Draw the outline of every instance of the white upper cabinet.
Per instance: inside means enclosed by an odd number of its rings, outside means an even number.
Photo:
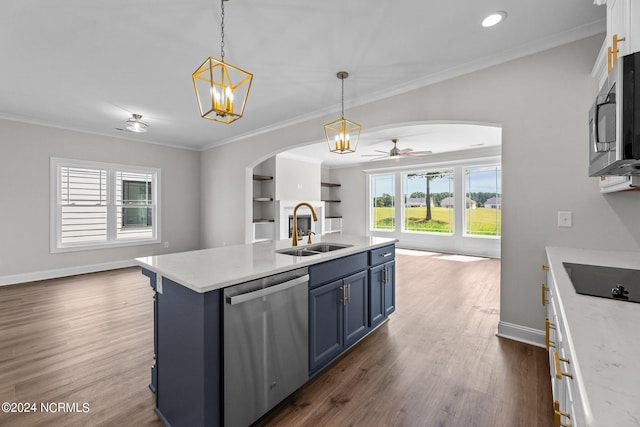
[[[607,14],[607,35],[593,70],[592,75],[599,81],[599,88],[604,83],[610,67],[615,61],[615,59],[626,55],[632,53],[640,51],[640,1],[636,0],[606,0]]]
[[[614,37],[617,36],[619,40],[625,39],[618,42],[618,57],[640,51],[640,3],[636,0],[607,0],[607,40],[608,44],[613,50]]]

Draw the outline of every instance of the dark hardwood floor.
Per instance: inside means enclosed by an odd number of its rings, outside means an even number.
[[[444,258],[439,255],[399,250],[397,256],[397,310],[385,324],[259,421],[257,425],[288,426],[552,426],[549,372],[546,352],[542,349],[495,337],[499,315],[499,260],[470,261],[465,257]],[[154,412],[154,397],[148,388],[153,349],[152,292],[145,277],[136,268],[126,269],[20,285],[0,287],[0,402],[37,403],[39,412],[19,414],[0,412],[0,426],[161,426]],[[39,403],[59,403],[76,412],[42,413]]]

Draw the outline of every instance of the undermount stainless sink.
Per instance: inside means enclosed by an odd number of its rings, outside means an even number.
[[[300,257],[305,256],[310,256],[333,251],[350,247],[353,246],[346,244],[330,243],[320,243],[297,247],[288,248],[275,251],[277,253]]]

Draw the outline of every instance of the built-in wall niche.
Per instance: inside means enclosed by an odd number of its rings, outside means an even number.
[[[321,199],[325,204],[326,208],[324,224],[324,230],[326,234],[333,233],[340,233],[342,229],[342,217],[340,205],[341,203],[339,192],[341,185],[337,183],[323,181],[321,184]]]
[[[275,238],[275,209],[274,202],[275,186],[274,182],[275,162],[273,158],[265,161],[254,168],[253,173],[252,216],[252,226],[253,230],[252,237],[253,242],[272,240]]]

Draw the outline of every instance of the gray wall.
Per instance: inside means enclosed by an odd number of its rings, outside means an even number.
[[[545,278],[539,266],[545,261],[545,245],[622,250],[640,250],[640,228],[637,224],[637,213],[640,206],[640,193],[603,195],[599,193],[597,179],[587,177],[588,152],[587,113],[596,90],[596,84],[590,73],[604,36],[593,37],[396,96],[388,99],[347,110],[346,116],[362,125],[364,129],[414,121],[437,120],[471,121],[501,125],[503,140],[503,225],[501,287],[501,322],[541,330],[543,323],[543,309],[539,301],[540,284]],[[209,246],[243,242],[245,226],[244,217],[232,214],[233,209],[244,209],[248,202],[245,192],[246,169],[275,153],[308,141],[322,141],[322,124],[332,118],[328,116],[203,152],[202,156],[203,194],[202,212],[203,244]],[[351,212],[343,211],[345,227],[351,230],[363,230],[358,218],[365,214],[364,181],[363,177],[353,185],[362,185],[363,203]],[[573,228],[556,228],[558,210],[573,211]],[[340,171],[332,172],[332,178],[339,182]],[[397,107],[392,110],[385,108],[390,103]]]
[[[275,182],[275,199],[287,201],[319,201],[321,192],[320,181],[321,172],[320,163],[311,163],[288,157],[284,155],[277,155],[275,161],[276,165]]]
[[[198,209],[200,192],[199,152],[172,148],[156,145],[4,120],[0,120],[0,242],[0,281],[8,276],[15,278],[28,273],[51,271],[73,272],[75,267],[129,261],[136,257],[195,249],[199,247],[199,234],[200,218]],[[50,157],[57,157],[161,168],[161,210],[162,219],[161,230],[163,242],[169,242],[169,248],[165,249],[162,244],[101,249],[53,254],[49,253],[50,195]]]

